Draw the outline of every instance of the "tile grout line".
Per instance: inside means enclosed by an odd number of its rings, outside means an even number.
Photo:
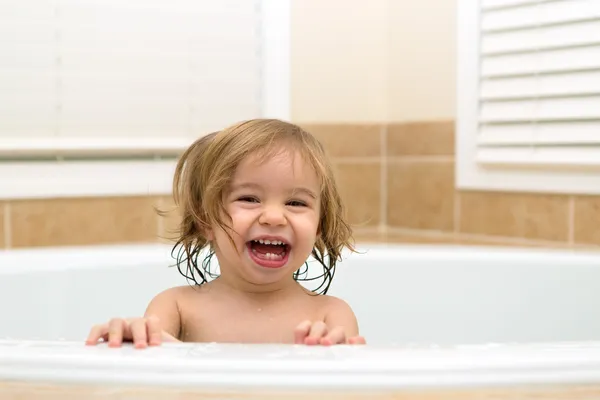
[[[380,163],[381,159],[380,155],[379,157],[365,157],[355,156],[353,157],[332,157],[331,159],[332,163],[339,164],[367,164]]]
[[[454,211],[453,215],[454,221],[454,234],[456,235],[460,233],[461,227],[460,223],[461,213],[461,201],[460,192],[454,188]]]
[[[384,235],[386,234],[388,222],[387,223],[388,192],[387,150],[386,146],[388,130],[387,124],[382,124],[380,131],[380,225],[380,232]]]
[[[4,204],[4,222],[3,226],[4,236],[4,249],[8,249],[12,247],[12,235],[11,224],[12,226],[11,219],[11,211],[10,202],[6,201]]]
[[[567,224],[568,233],[567,240],[569,245],[573,245],[575,242],[575,231],[574,233],[575,227],[575,198],[571,195],[568,199],[568,208],[567,219],[568,217]]]
[[[444,239],[450,240],[454,245],[473,246],[481,246],[498,244],[517,247],[530,246],[554,249],[552,248],[563,249],[566,247],[565,242],[561,241],[555,241],[541,240],[503,236],[496,236],[481,234],[460,233],[456,235],[452,232],[423,229],[403,228],[397,228],[389,227],[387,231],[391,234],[398,234],[412,236],[415,238],[420,238],[439,239],[443,241],[438,244],[445,245]],[[378,233],[377,228],[360,228],[355,230],[355,233],[365,235],[375,235]],[[587,246],[581,245],[574,245],[569,247],[571,249],[586,249],[600,250],[600,246],[596,245],[591,245]],[[479,241],[479,243],[468,243],[469,239]],[[382,241],[378,239],[378,242],[385,243],[387,239]],[[467,242],[460,242],[464,240]],[[411,243],[410,241],[405,243]]]
[[[355,240],[355,244],[358,244],[362,241],[357,236],[367,236],[376,238],[376,242],[384,242],[387,240],[382,233],[382,226],[381,225],[377,226],[356,228],[353,228],[353,239]]]
[[[490,243],[502,243],[518,245],[518,244],[533,245],[545,245],[550,246],[563,245],[564,247],[565,242],[561,241],[541,240],[518,237],[467,233],[461,233],[455,237],[456,239],[479,240],[486,241]],[[450,238],[455,236],[453,232],[421,229],[401,228],[389,228],[391,233],[395,233],[413,235],[420,237],[424,237],[433,238],[437,237],[441,238],[446,237]],[[464,245],[469,245],[468,243]]]
[[[420,156],[393,156],[388,158],[388,162],[399,163],[416,163],[423,162],[427,163],[432,162],[438,162],[442,163],[447,162],[455,162],[455,156],[439,155],[422,155]]]
[[[455,234],[451,231],[447,231],[428,229],[403,228],[401,227],[390,227],[389,230],[390,233],[404,234],[409,235],[414,235],[420,237],[451,237]]]
[[[379,227],[375,226],[368,226],[364,227],[353,227],[353,232],[360,234],[377,234],[379,231]]]
[[[454,156],[389,156],[385,155],[386,163],[451,163],[455,161]],[[371,156],[333,157],[331,159],[332,163],[339,164],[372,164],[381,162],[382,155],[378,156]],[[381,128],[386,131],[386,128]]]
[[[156,230],[157,228],[156,239],[159,241],[163,240],[162,239],[161,235],[163,234],[164,228],[164,219],[165,218],[160,215],[155,213],[157,219],[157,223]],[[158,201],[158,207],[160,211],[163,211],[164,201],[163,197],[161,196]]]

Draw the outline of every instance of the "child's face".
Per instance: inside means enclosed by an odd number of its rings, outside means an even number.
[[[234,175],[229,190],[222,195],[225,207],[232,219],[234,249],[223,230],[215,229],[212,235],[216,245],[216,254],[219,260],[222,277],[224,273],[253,285],[269,285],[292,282],[292,273],[302,266],[312,251],[318,232],[321,198],[317,176],[309,164],[305,163],[298,152],[283,150],[264,162],[251,155],[241,162]]]

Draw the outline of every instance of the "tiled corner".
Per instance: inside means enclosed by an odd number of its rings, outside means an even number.
[[[437,122],[401,123],[391,124],[388,126],[386,147],[388,156],[420,156],[445,155],[450,156],[455,154],[455,137],[454,133],[455,129],[453,121],[440,121]]]
[[[396,244],[421,244],[425,245],[430,244],[441,244],[443,245],[454,244],[455,240],[453,234],[449,233],[441,233],[433,235],[434,234],[425,235],[413,232],[399,232],[391,231],[386,233],[386,242]]]
[[[466,233],[480,234],[553,241],[566,241],[568,237],[568,197],[559,195],[545,195],[514,193],[477,192],[463,191],[459,193],[460,199],[460,231]]]
[[[452,231],[454,227],[454,162],[389,162],[387,168],[387,206],[388,226],[395,227],[448,231]]]
[[[380,198],[381,194],[380,185],[380,180],[381,168],[380,163],[344,163],[335,165],[336,177],[341,196],[346,205],[348,220],[354,227],[377,226],[380,222]]]
[[[70,198],[16,201],[11,203],[11,221],[12,247],[81,245],[155,241],[157,234],[157,217],[154,209],[155,203],[152,197],[109,197],[105,198]]]
[[[466,237],[449,232],[431,232],[423,233],[418,231],[412,232],[396,232],[392,231],[387,233],[386,238],[387,242],[400,244],[404,243],[409,244],[437,245],[450,246],[478,245],[480,246],[504,246],[508,244],[505,242],[496,242],[488,240],[484,238],[476,239]]]
[[[302,128],[314,135],[324,146],[330,157],[336,158],[359,157],[377,157],[381,155],[381,144],[380,135],[382,126],[378,124],[302,124]]]
[[[0,202],[0,249],[2,249],[6,248],[6,244],[5,225],[5,217],[4,213],[5,207],[5,202]]]
[[[591,244],[600,245],[600,196],[577,196],[574,200],[574,242],[580,244]]]

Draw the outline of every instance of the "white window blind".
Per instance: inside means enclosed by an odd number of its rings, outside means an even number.
[[[196,138],[240,120],[259,117],[289,118],[289,0],[0,0],[0,199],[48,197],[165,194],[170,193],[175,158]]]
[[[472,168],[528,168],[560,170],[586,169],[591,171],[600,167],[600,0],[488,0],[468,1],[459,3],[459,24],[470,24],[459,28],[458,123],[458,155],[468,158],[458,161],[476,163]],[[542,190],[564,190],[564,185],[551,185]],[[491,180],[498,171],[491,170],[488,174]],[[589,176],[599,172],[589,172],[585,179],[594,178]],[[520,189],[527,189],[527,185],[519,184]]]
[[[238,120],[262,116],[262,71],[261,0],[0,0],[0,144],[0,156],[13,158],[44,155],[139,154],[171,154],[181,151],[192,139]]]

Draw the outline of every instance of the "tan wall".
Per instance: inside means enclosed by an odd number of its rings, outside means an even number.
[[[292,0],[292,100],[292,118],[298,122],[343,122],[348,123],[447,120],[454,117],[455,33],[455,0],[422,0],[418,2],[403,0]]]
[[[334,156],[353,222],[368,225],[357,228],[360,237],[382,240],[421,241],[437,241],[457,243],[488,243],[559,246],[600,245],[600,229],[595,228],[600,218],[600,197],[459,191],[455,189],[454,162],[454,142],[456,47],[455,23],[457,0],[346,2],[325,0],[295,0],[293,45],[294,63],[292,94],[292,118],[319,134]],[[381,92],[382,77],[385,90],[380,99],[372,95]],[[309,60],[310,68],[303,68],[302,60]],[[373,104],[383,108],[378,112],[371,109]],[[310,21],[319,22],[308,29]]]
[[[600,246],[600,197],[455,191],[454,166],[454,126],[455,0],[424,0],[417,2],[402,0],[292,0],[292,119],[314,132],[323,142],[333,157],[342,191],[359,240],[559,246]],[[158,218],[153,207],[170,203],[166,197],[56,199],[0,202],[0,247],[16,247],[153,241],[167,234],[166,229],[174,226],[173,220]]]
[[[389,0],[389,22],[388,69],[389,73],[388,90],[388,122],[446,120],[454,118],[455,112],[455,85],[456,39],[455,28],[456,2],[461,0],[430,0],[408,1]]]
[[[428,242],[533,246],[588,248],[600,246],[600,231],[597,227],[600,220],[600,197],[590,196],[549,195],[460,191],[455,189],[454,161],[454,122],[428,121],[374,125],[340,124],[302,124],[320,138],[329,150],[335,163],[342,192],[349,207],[349,214],[359,240],[374,240],[396,242]]]
[[[386,120],[387,112],[387,95],[388,25],[387,18],[388,0],[292,0],[291,69],[291,109],[292,119],[296,121],[325,122],[335,121],[354,122],[380,122]]]
[[[140,197],[69,198],[0,201],[0,240],[0,248],[15,248],[45,246],[59,246],[82,245],[163,241],[172,237],[173,217],[169,216],[164,218],[157,215],[155,208],[168,209],[171,204],[170,197]]]

